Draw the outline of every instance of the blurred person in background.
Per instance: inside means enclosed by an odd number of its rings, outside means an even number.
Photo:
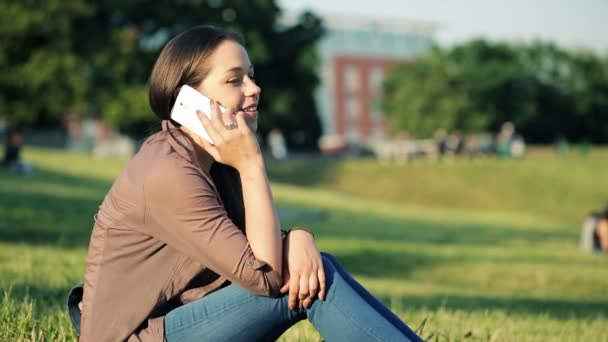
[[[506,158],[520,158],[524,156],[525,150],[525,142],[522,136],[516,133],[514,123],[507,121],[502,124],[500,132],[497,134],[496,145],[496,149],[497,157]]]
[[[150,106],[162,121],[162,131],[150,136],[116,180],[103,202],[96,216],[89,246],[83,287],[72,289],[68,302],[72,319],[83,341],[273,341],[299,321],[307,318],[327,341],[422,341],[411,329],[353,279],[332,255],[319,252],[311,231],[297,227],[285,232],[281,230],[259,146],[254,134],[257,128],[257,107],[261,90],[255,83],[253,69],[240,36],[215,27],[199,26],[178,35],[164,47],[151,73],[149,96]],[[215,144],[211,144],[171,120],[170,115],[177,94],[182,85],[189,85],[212,99],[211,120],[199,112],[199,117]],[[82,312],[76,311],[83,291]],[[227,109],[223,114],[219,109],[219,103]]]
[[[464,142],[464,135],[460,130],[456,130],[448,135],[447,140],[447,150],[451,155],[458,156],[462,154],[464,150],[465,143]]]
[[[580,249],[587,252],[601,252],[608,253],[608,206],[603,212],[592,212],[585,220],[582,227],[580,241]]]
[[[560,135],[557,140],[555,144],[555,149],[558,155],[564,155],[568,154],[570,147],[570,145],[567,139],[564,135]]]
[[[3,159],[2,166],[11,170],[14,171],[25,174],[33,173],[33,168],[30,164],[26,163],[21,160],[21,152],[23,144],[23,137],[20,129],[16,128],[9,128],[6,132],[6,140]]]
[[[282,131],[278,128],[273,128],[269,133],[267,138],[271,153],[272,157],[277,160],[283,160],[287,158],[288,152],[284,136],[283,137]]]
[[[448,148],[447,133],[445,129],[441,128],[437,130],[436,130],[433,136],[436,144],[436,150],[438,154],[438,160],[442,161],[448,150]]]
[[[501,129],[497,135],[496,142],[496,153],[498,157],[506,158],[510,157],[510,153],[511,145],[514,135],[514,125],[510,122],[504,122],[501,127]]]
[[[478,155],[480,150],[479,147],[479,140],[477,135],[475,134],[467,134],[465,137],[465,141],[464,150],[469,159],[469,160],[473,160]]]

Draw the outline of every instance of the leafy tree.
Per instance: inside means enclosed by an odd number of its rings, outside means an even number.
[[[43,6],[33,1],[13,4],[4,0],[0,7],[4,16],[0,38],[5,58],[0,58],[0,71],[11,76],[0,79],[1,98],[0,109],[11,121],[56,126],[60,124],[62,115],[69,110],[93,112],[106,122],[131,135],[144,136],[157,129],[156,120],[147,106],[147,79],[160,50],[170,38],[190,27],[203,24],[217,25],[243,34],[263,92],[260,108],[260,130],[263,135],[274,127],[282,127],[289,143],[305,147],[314,147],[321,130],[313,98],[314,87],[318,84],[317,70],[316,42],[324,32],[320,19],[310,13],[303,13],[295,24],[289,25],[279,22],[281,12],[274,0],[209,0],[153,1],[149,0],[105,1],[80,0],[67,3],[59,0],[45,2]],[[21,18],[22,25],[10,25],[13,17]],[[52,93],[42,95],[42,88]]]
[[[396,131],[404,130],[416,137],[429,137],[437,128],[452,129],[456,127],[470,126],[474,128],[481,123],[468,114],[471,107],[471,100],[466,93],[457,89],[457,82],[452,74],[457,71],[452,64],[448,61],[439,49],[434,48],[426,58],[418,60],[412,64],[404,64],[396,67],[384,86],[384,98],[381,105],[383,110],[391,120],[391,128]],[[424,94],[424,96],[417,96],[417,94]]]
[[[436,128],[459,129],[471,132],[480,131],[496,131],[505,120],[514,122],[518,130],[531,142],[551,142],[562,136],[572,140],[586,140],[596,142],[608,142],[608,69],[606,60],[586,52],[570,52],[549,43],[537,42],[528,45],[522,44],[492,43],[482,40],[476,40],[445,50],[435,48],[414,62],[397,66],[385,84],[384,111],[394,124],[396,130],[406,130],[416,136],[429,136]]]
[[[6,116],[11,122],[42,125],[58,124],[61,120],[62,113],[72,110],[81,111],[85,108],[88,85],[86,81],[86,72],[85,65],[70,37],[74,37],[74,22],[91,15],[92,9],[85,1],[77,0],[68,2],[60,0],[18,2],[5,0],[0,2],[0,113]]]

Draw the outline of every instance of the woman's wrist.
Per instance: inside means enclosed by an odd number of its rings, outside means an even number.
[[[252,161],[238,167],[237,170],[243,179],[247,180],[252,180],[256,179],[261,175],[266,176],[266,172],[264,162],[262,158],[256,158],[257,160]]]
[[[313,239],[316,239],[314,234],[310,229],[303,227],[292,227],[286,232],[288,236],[291,232],[296,231],[300,231],[305,232],[311,235]]]

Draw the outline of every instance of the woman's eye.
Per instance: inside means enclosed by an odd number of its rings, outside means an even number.
[[[228,83],[240,83],[241,80],[238,78],[232,78],[228,80]]]

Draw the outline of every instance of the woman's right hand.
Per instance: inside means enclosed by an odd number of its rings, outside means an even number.
[[[326,280],[322,258],[311,233],[303,230],[292,230],[288,234],[284,242],[284,257],[283,264],[285,269],[283,274],[284,280],[284,284],[280,291],[282,293],[289,293],[288,305],[291,310],[304,307],[309,308],[317,298],[325,300],[326,290]]]
[[[263,162],[261,151],[255,135],[248,126],[241,111],[237,112],[232,108],[228,108],[222,114],[216,101],[211,100],[211,120],[203,113],[197,110],[197,114],[209,136],[215,144],[211,144],[204,139],[193,133],[191,135],[200,146],[218,162],[231,166],[240,171],[247,167],[256,166]],[[232,124],[236,124],[236,128],[231,129],[227,128]]]

